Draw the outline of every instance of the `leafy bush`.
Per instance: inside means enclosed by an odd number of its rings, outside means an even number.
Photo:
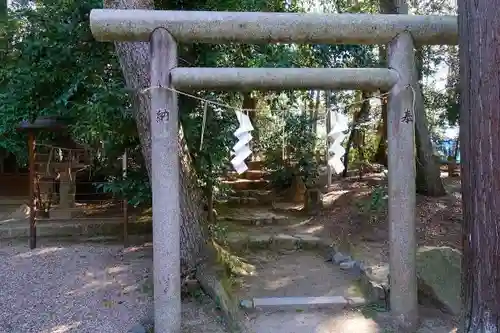
[[[308,115],[291,112],[286,112],[281,126],[273,126],[272,129],[263,135],[261,142],[266,168],[270,173],[270,180],[276,188],[285,188],[290,186],[294,176],[300,176],[307,186],[313,186],[318,176],[318,165],[315,155],[315,144],[316,138],[311,129],[311,120]]]

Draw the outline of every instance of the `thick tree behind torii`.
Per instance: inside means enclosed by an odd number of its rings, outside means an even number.
[[[461,100],[460,115],[460,151],[462,159],[462,195],[464,215],[464,238],[463,281],[464,313],[461,333],[500,333],[500,174],[499,170],[500,160],[500,34],[500,8],[495,0],[459,0],[458,5]]]
[[[150,120],[150,96],[140,91],[150,86],[150,52],[149,43],[141,42],[116,42],[115,47],[127,86],[135,92],[133,101],[135,113],[135,117],[143,155],[150,180],[151,182],[151,143]],[[199,259],[199,255],[204,243],[202,223],[203,217],[202,193],[195,183],[195,174],[192,168],[190,155],[185,141],[183,137],[179,138],[181,166],[180,171],[180,186],[181,226],[181,246],[182,268],[184,273],[194,267]],[[104,0],[104,8],[135,9],[154,9],[154,4],[152,0]]]
[[[416,179],[417,193],[430,196],[441,196],[446,194],[440,175],[440,167],[434,157],[430,133],[428,127],[428,123],[424,106],[423,97],[420,87],[415,87],[415,127],[417,163],[416,168],[417,172]],[[387,101],[382,102],[382,123],[380,127],[381,137],[375,156],[375,161],[385,165],[387,164]],[[380,12],[384,14],[408,14],[407,0],[379,0],[379,4]],[[380,47],[382,67],[386,66],[386,52],[385,47]],[[422,74],[422,69],[420,65],[417,71],[420,82]],[[421,52],[417,48],[417,59],[422,60]]]

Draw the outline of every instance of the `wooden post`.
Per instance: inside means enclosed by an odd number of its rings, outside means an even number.
[[[161,333],[180,333],[181,327],[180,234],[179,169],[178,138],[179,133],[177,97],[175,93],[165,88],[171,87],[169,71],[177,66],[177,46],[175,41],[165,28],[156,28],[151,35],[151,102],[152,176],[153,213],[154,291],[155,331]]]
[[[388,130],[389,208],[390,271],[390,304],[392,313],[400,326],[413,332],[417,324],[418,316],[416,266],[416,240],[415,207],[416,203],[415,168],[414,105],[416,79],[415,62],[413,39],[409,33],[401,33],[389,44],[388,61],[388,66],[398,72],[400,77],[398,82],[390,91],[388,107]]]
[[[28,144],[29,166],[29,204],[30,212],[29,221],[30,225],[29,230],[29,243],[30,249],[36,248],[36,209],[35,186],[36,171],[35,168],[35,147],[36,143],[35,138],[35,134],[31,130],[28,134]]]
[[[128,200],[125,196],[125,198],[123,198],[123,220],[124,218],[123,224],[124,222],[123,229],[123,239],[124,247],[128,247]],[[123,178],[126,179],[127,175],[127,150],[125,150],[122,157],[122,164]]]
[[[74,208],[75,202],[74,184],[75,180],[76,174],[71,167],[71,162],[67,162],[67,164],[59,173],[59,184],[60,182],[59,191],[59,206],[57,211],[53,212],[52,216],[62,219],[72,219],[72,208]]]

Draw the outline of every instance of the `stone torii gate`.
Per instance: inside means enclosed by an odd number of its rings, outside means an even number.
[[[151,111],[154,272],[155,332],[163,333],[180,333],[181,310],[180,289],[180,221],[179,198],[170,194],[179,192],[178,163],[178,109],[176,92],[161,87],[185,90],[203,89],[222,90],[248,88],[264,90],[299,89],[350,90],[390,90],[388,110],[389,215],[391,310],[398,322],[405,327],[414,327],[418,321],[417,304],[415,200],[414,105],[415,94],[420,94],[415,64],[414,45],[457,44],[458,34],[457,18],[453,16],[433,16],[401,15],[235,12],[118,10],[96,9],[90,15],[92,33],[98,41],[134,41],[151,42]],[[222,43],[264,43],[357,44],[389,44],[388,68],[344,68],[340,69],[298,68],[177,68],[177,42]]]

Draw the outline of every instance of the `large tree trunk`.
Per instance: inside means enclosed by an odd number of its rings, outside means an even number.
[[[446,194],[440,175],[440,168],[434,157],[424,106],[422,93],[420,87],[414,87],[415,97],[415,129],[417,158],[417,165],[416,188],[418,193],[430,196],[441,196]],[[407,14],[401,11],[407,11],[406,0],[380,0],[379,4],[381,13],[388,14]],[[383,156],[383,150],[385,147],[381,145],[386,142],[382,136],[376,155],[376,159],[379,163],[384,161]],[[422,60],[417,51],[417,62]],[[385,52],[381,52],[381,57],[384,61]],[[421,71],[419,69],[418,73],[420,81]]]
[[[416,140],[415,140],[417,156],[416,177],[416,187],[417,193],[429,196],[442,196],[446,194],[441,178],[440,166],[437,162],[433,152],[433,148],[428,127],[427,117],[425,112],[423,95],[420,87],[415,87],[414,94],[415,92],[415,130]],[[418,81],[421,82],[423,71],[423,55],[422,48],[417,48],[416,54]]]
[[[180,126],[179,148],[180,154],[180,188],[181,228],[181,272],[186,273],[195,267],[200,259],[200,253],[204,245],[203,218],[203,205],[199,202],[203,199],[201,190],[197,187],[196,180],[188,148]],[[150,98],[148,93],[143,93],[142,90],[150,86],[150,54],[149,43],[137,42],[133,43],[116,42],[115,46],[127,87],[131,88],[135,92],[134,101],[135,117],[143,154],[149,177],[151,182],[151,138],[149,109],[150,111]],[[105,0],[104,6],[108,8],[133,9],[154,9],[153,0]]]
[[[500,10],[496,1],[489,0],[459,0],[458,7],[461,96],[460,121],[460,151],[462,159],[462,193],[464,216],[463,282],[464,314],[460,332],[473,333],[500,333],[500,229],[498,225],[500,218],[500,174],[498,170],[500,162],[500,74],[498,65],[500,26],[498,22]]]
[[[387,167],[388,166],[387,153],[387,98],[385,95],[387,91],[380,91],[380,95],[384,95],[381,99],[381,122],[379,126],[378,132],[380,137],[376,152],[374,156],[374,161]],[[379,9],[380,13],[385,14],[397,14],[397,8],[396,4],[397,0],[379,0]],[[379,58],[381,67],[387,67],[387,47],[384,45],[379,45]]]
[[[363,130],[359,129],[359,124],[365,122],[369,116],[370,110],[370,103],[368,99],[370,96],[370,94],[366,92],[362,92],[361,97],[362,103],[359,112],[355,113],[353,121],[353,128],[350,133],[346,146],[346,151],[344,157],[344,169],[342,175],[343,177],[347,177],[348,173],[349,158],[349,154],[352,146],[355,142],[354,138],[357,136],[361,136]],[[364,167],[360,163],[360,168]]]
[[[381,99],[381,121],[379,125],[378,132],[380,137],[376,152],[373,158],[374,162],[378,163],[387,167],[388,163],[387,154],[387,99],[383,97]],[[383,94],[384,92],[380,92]]]

